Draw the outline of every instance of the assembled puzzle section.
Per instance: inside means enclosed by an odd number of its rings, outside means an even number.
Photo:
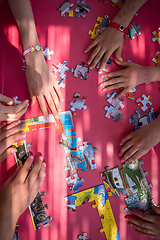
[[[68,209],[73,209],[71,210],[76,211],[76,208],[81,205],[85,203],[85,201],[92,202],[94,201],[94,205],[93,203],[92,205],[93,208],[97,208],[99,216],[102,217],[101,220],[102,227],[100,230],[100,232],[105,234],[107,240],[120,240],[120,236],[117,227],[113,213],[110,204],[105,186],[102,184],[88,189],[69,196],[65,197],[67,204]]]
[[[35,231],[36,229],[40,229],[40,225],[47,226],[49,226],[49,221],[53,220],[51,216],[47,217],[45,209],[46,207],[48,210],[48,205],[44,205],[43,203],[42,196],[46,195],[45,194],[45,192],[42,192],[42,194],[39,190],[33,202],[29,205],[29,209],[31,217]],[[22,166],[30,154],[28,147],[32,145],[31,144],[27,144],[26,140],[22,140],[24,141],[20,141],[20,145],[18,145],[16,141],[13,145],[13,148],[14,146],[17,150],[18,151],[14,154],[18,166]],[[33,167],[33,163],[30,168],[30,172]]]
[[[104,181],[108,187],[108,192],[110,195],[115,195],[115,197],[119,197],[119,193],[122,193],[123,195],[127,195],[127,197],[125,197],[125,201],[127,205],[127,206],[124,211],[130,211],[133,209],[143,210],[145,212],[151,212],[150,204],[152,200],[151,199],[152,194],[151,193],[150,188],[152,187],[152,183],[148,185],[146,178],[148,174],[147,172],[143,172],[141,165],[144,162],[141,160],[135,160],[135,161],[128,163],[126,163],[122,164],[122,169],[119,169],[119,166],[115,167],[111,169],[109,169],[109,167],[104,168],[107,170],[105,172],[101,173],[101,177],[105,177],[106,178]]]
[[[60,146],[63,146],[65,151],[67,155],[66,159],[67,161],[67,167],[64,169],[69,170],[70,175],[71,174],[75,173],[76,170],[77,174],[79,172],[87,171],[89,169],[86,167],[90,167],[90,169],[96,169],[96,165],[91,161],[94,161],[94,153],[96,152],[90,143],[89,147],[88,147],[85,142],[85,146],[80,147],[78,143],[78,139],[74,130],[74,126],[71,111],[67,111],[63,112],[59,112],[60,120],[63,131],[61,134],[62,138],[62,142],[59,143]]]
[[[113,121],[116,122],[120,119],[121,120],[123,120],[124,117],[121,115],[122,113],[123,112],[118,109],[120,108],[124,108],[124,105],[121,103],[125,100],[121,99],[123,98],[117,99],[114,98],[118,95],[117,94],[116,92],[112,92],[112,94],[107,93],[106,95],[108,99],[107,100],[108,103],[110,103],[110,107],[106,106],[105,107],[104,109],[108,112],[105,115],[105,117],[109,118],[109,120],[112,115],[113,117]]]

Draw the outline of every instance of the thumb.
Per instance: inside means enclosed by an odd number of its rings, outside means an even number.
[[[33,93],[32,89],[29,89],[30,96],[31,100],[31,106],[33,106],[34,105],[36,101],[36,97]]]
[[[156,215],[160,215],[160,208],[159,208],[152,203],[151,204],[151,208],[154,214]]]
[[[116,57],[121,63],[123,60],[121,57],[122,46],[119,46],[115,53],[116,53]]]
[[[0,95],[0,102],[5,103],[7,105],[13,105],[14,103],[13,99],[12,99],[1,94]]]
[[[120,66],[125,67],[129,67],[132,63],[133,62],[120,61],[117,59],[115,59],[115,63]]]

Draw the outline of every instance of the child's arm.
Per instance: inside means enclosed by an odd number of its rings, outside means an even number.
[[[18,219],[20,216],[34,199],[43,182],[45,175],[45,167],[46,167],[45,163],[42,163],[43,159],[42,157],[39,157],[33,167],[29,174],[28,173],[31,165],[33,161],[33,157],[31,155],[26,161],[23,166],[18,168],[18,170],[14,173],[12,175],[3,185],[0,191],[0,235],[1,239],[6,240],[12,240],[13,236]]]
[[[145,213],[141,211],[136,210],[132,210],[132,215],[127,215],[124,217],[128,220],[128,224],[133,227],[136,231],[145,236],[151,238],[155,238],[159,239],[160,237],[160,209],[155,206],[151,203],[151,209],[153,213],[153,215]]]
[[[10,155],[17,152],[17,150],[13,147],[11,147],[13,143],[19,140],[20,139],[24,139],[22,138],[26,137],[26,133],[22,131],[21,131],[25,126],[27,124],[23,123],[13,122],[10,124],[6,125],[6,124],[4,121],[1,125],[0,123],[0,163]]]
[[[120,88],[123,88],[121,92],[117,95],[117,98],[119,98],[125,94],[128,91],[139,84],[151,82],[160,81],[160,67],[158,66],[143,66],[130,62],[121,62],[115,59],[115,62],[120,66],[124,67],[124,69],[118,71],[107,73],[106,73],[100,76],[103,78],[105,77],[109,78],[113,78],[104,82],[100,83],[99,87],[103,87],[103,91],[107,91]]]
[[[120,61],[122,61],[121,54],[123,43],[123,37],[124,39],[123,33],[118,30],[111,27],[109,27],[99,36],[85,49],[85,54],[93,48],[95,48],[87,63],[90,65],[90,69],[94,68],[102,57],[104,57],[100,66],[100,70],[102,70],[110,57],[114,51],[116,54],[116,58]],[[122,7],[119,12],[112,21],[124,26],[125,27],[127,27],[131,20],[139,9],[147,0],[127,0]]]
[[[160,116],[153,121],[147,125],[131,133],[122,139],[120,145],[123,145],[121,149],[119,154],[121,157],[121,161],[124,162],[130,162],[140,158],[141,156],[145,154],[153,147],[157,145],[160,141]]]
[[[63,100],[63,96],[59,87],[57,81],[52,72],[49,68],[43,56],[42,51],[37,51],[25,54],[26,66],[26,73],[27,81],[31,99],[32,100],[31,105],[34,105],[37,97],[41,109],[45,117],[48,118],[48,113],[45,100],[45,98],[52,112],[55,116],[60,108],[59,100]],[[14,16],[18,26],[22,40],[23,44],[23,49],[25,50],[32,46],[40,46],[33,15],[30,0],[8,0],[11,10]]]

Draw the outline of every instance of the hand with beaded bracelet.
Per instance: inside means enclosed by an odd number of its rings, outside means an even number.
[[[84,52],[86,53],[90,51],[91,49],[95,49],[94,50],[89,58],[87,62],[90,67],[90,69],[93,69],[102,58],[102,61],[99,70],[102,70],[105,66],[107,62],[114,51],[116,54],[116,58],[120,61],[122,61],[121,54],[122,49],[123,45],[123,36],[126,31],[126,29],[131,20],[135,14],[139,9],[147,0],[126,0],[126,1],[123,6],[120,10],[119,12],[114,18],[109,26],[105,29],[103,33],[96,38],[85,50]]]
[[[54,116],[57,116],[58,111],[60,111],[60,101],[63,101],[62,93],[56,79],[51,70],[48,66],[43,56],[43,53],[37,49],[33,49],[37,46],[40,48],[39,40],[37,34],[35,23],[31,6],[30,0],[8,0],[11,10],[14,16],[17,23],[22,40],[26,64],[26,73],[27,83],[31,99],[31,107],[35,104],[37,98],[40,107],[45,118],[48,118],[49,115],[47,109],[47,104]]]

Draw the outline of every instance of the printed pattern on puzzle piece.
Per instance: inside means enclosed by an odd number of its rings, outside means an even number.
[[[128,28],[127,34],[125,34],[125,38],[128,38],[129,37],[132,41],[135,37],[135,35],[138,36],[142,33],[138,30],[141,29],[141,26],[139,25],[136,26],[133,22]]]
[[[160,51],[156,51],[155,56],[157,58],[152,58],[152,61],[157,65],[159,65],[160,63]]]
[[[123,195],[127,194],[128,197],[126,198],[125,199],[127,206],[126,210],[127,209],[131,210],[135,208],[139,210],[144,209],[142,210],[147,211],[150,209],[151,197],[152,196],[150,188],[152,187],[152,184],[148,184],[146,179],[147,173],[142,170],[141,164],[143,164],[143,161],[140,161],[136,160],[130,163],[126,163],[122,164],[122,169],[119,169],[119,166],[111,169],[109,169],[109,167],[104,168],[107,170],[105,172],[101,173],[101,177],[105,177],[107,183],[111,188],[115,190],[114,196],[119,197],[119,196],[120,191]]]
[[[148,109],[147,104],[152,105],[152,102],[150,101],[151,97],[150,95],[147,96],[144,94],[143,93],[141,97],[144,99],[142,101],[140,98],[136,100],[136,102],[139,106],[140,104],[138,103],[142,103],[143,105],[144,106],[140,108],[144,111],[146,111]]]
[[[75,8],[75,12],[77,12],[76,17],[79,18],[80,18],[80,16],[84,18],[86,15],[84,12],[89,13],[92,8],[90,7],[92,6],[87,5],[89,6],[85,6],[86,2],[86,0],[81,0],[81,3],[79,0],[77,1],[76,2],[77,7]]]
[[[155,30],[156,31],[152,31],[152,34],[154,35],[154,39],[153,37],[152,40],[153,42],[157,41],[160,45],[160,29],[159,27],[157,31]]]
[[[79,187],[83,186],[82,185],[82,182],[84,182],[84,179],[82,178],[80,179],[77,173],[72,175],[75,177],[73,178],[70,177],[72,176],[67,177],[66,179],[68,186],[69,184],[69,188],[72,192],[73,189],[75,192],[75,193],[79,192]]]
[[[82,61],[81,65],[77,65],[75,69],[73,68],[71,68],[71,72],[75,73],[74,74],[74,77],[78,77],[80,74],[80,78],[84,80],[87,80],[88,76],[88,75],[85,74],[90,72],[90,69],[85,67],[85,63],[83,62]]]
[[[69,3],[69,2],[65,0],[64,3],[63,3],[58,7],[57,8],[60,12],[61,10],[61,16],[64,17],[66,12],[67,13],[69,14],[67,15],[73,17],[73,10],[70,10],[70,7],[73,7],[73,3]]]
[[[53,73],[57,74],[55,73],[59,72],[60,73],[59,78],[60,76],[60,79],[64,80],[66,77],[67,76],[63,73],[67,72],[71,71],[69,70],[71,69],[66,66],[67,64],[66,60],[65,62],[64,60],[63,64],[59,62],[57,65],[53,64],[52,63]]]

